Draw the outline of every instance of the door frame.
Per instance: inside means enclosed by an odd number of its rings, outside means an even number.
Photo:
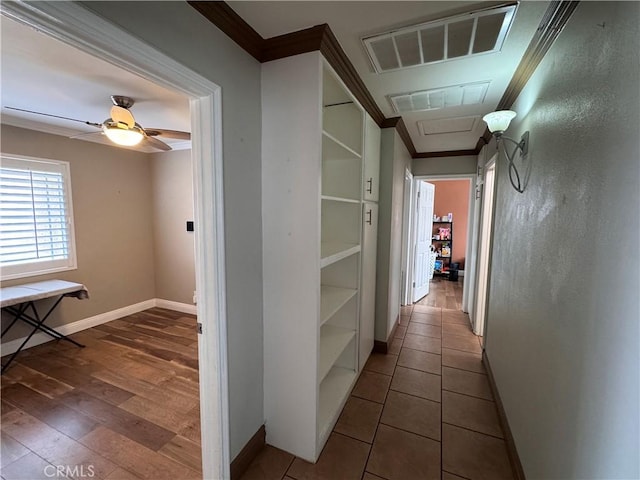
[[[474,281],[474,288],[471,299],[471,312],[470,317],[474,334],[484,337],[488,307],[489,289],[493,244],[493,235],[495,215],[495,204],[497,188],[497,165],[498,153],[496,152],[485,164],[482,168],[482,174],[478,184],[482,186],[477,206],[478,214],[478,220],[476,236],[476,257]],[[492,191],[486,192],[486,174],[491,168],[493,172],[493,178],[491,183]],[[481,283],[484,283],[484,297],[482,301],[482,311],[476,309],[479,300]],[[486,269],[482,269],[482,251],[486,246]],[[491,207],[486,218],[486,207]]]
[[[196,283],[198,292],[212,292],[211,296],[199,294],[197,309],[198,321],[204,326],[198,340],[201,422],[203,478],[230,478],[227,348],[223,184],[222,170],[223,166],[221,96],[221,88],[217,85],[79,4],[74,2],[39,2],[26,4],[22,2],[2,2],[2,14],[38,30],[47,35],[164,87],[187,95],[190,99],[195,217],[197,226],[195,230],[196,256]]]
[[[426,175],[414,176],[414,182],[421,181],[433,182],[433,181],[456,180],[469,180],[469,203],[468,210],[467,243],[465,254],[465,264],[462,301],[462,312],[468,312],[469,288],[467,280],[468,271],[467,266],[476,264],[476,258],[472,251],[473,233],[474,226],[473,215],[476,200],[475,193],[477,173],[471,174],[455,174],[433,175]],[[415,237],[412,240],[412,258],[415,252]],[[415,215],[412,221],[412,230],[415,230]]]
[[[404,185],[403,216],[402,256],[402,284],[401,305],[411,305],[413,293],[412,281],[413,275],[413,265],[411,261],[412,258],[411,239],[413,223],[413,211],[412,204],[414,186],[413,175],[408,168],[405,170]]]

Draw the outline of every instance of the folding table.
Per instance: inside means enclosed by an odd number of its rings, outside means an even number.
[[[48,280],[39,282],[0,288],[0,306],[2,310],[7,312],[13,316],[12,322],[1,332],[1,338],[20,320],[34,327],[32,331],[2,367],[1,373],[3,373],[35,333],[39,330],[58,340],[65,340],[80,347],[85,346],[69,338],[44,324],[48,318],[64,297],[68,296],[80,299],[85,299],[89,297],[86,287],[82,284],[59,280]],[[56,298],[53,304],[42,317],[36,308],[35,302],[50,298]]]

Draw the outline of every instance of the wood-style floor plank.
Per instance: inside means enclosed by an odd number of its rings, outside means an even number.
[[[50,399],[27,387],[21,384],[14,384],[3,387],[1,391],[3,399],[25,412],[72,438],[77,439],[82,437],[91,431],[97,426],[97,422],[91,418],[72,409],[54,399]]]
[[[106,458],[143,479],[164,480],[177,480],[202,479],[201,474],[159,453],[149,449],[105,427],[99,427],[81,440],[83,444],[94,450],[100,450]]]
[[[51,342],[23,351],[2,378],[2,464],[0,475],[4,480],[24,478],[42,478],[43,468],[48,465],[93,465],[96,470],[94,478],[120,480],[201,478],[198,352],[195,316],[161,309],[151,309],[75,334],[71,337],[87,346],[83,349],[64,342]]]

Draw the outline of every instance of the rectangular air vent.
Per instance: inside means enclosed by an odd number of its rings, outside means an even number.
[[[417,123],[421,134],[426,136],[433,135],[455,133],[470,132],[474,130],[480,118],[479,116],[472,116],[468,117],[463,117],[449,118],[434,120],[424,120]]]
[[[485,81],[451,86],[434,89],[394,95],[390,95],[389,99],[395,112],[402,113],[417,111],[433,110],[463,105],[470,105],[483,103],[490,81]]]
[[[482,54],[500,51],[509,30],[517,5],[510,5],[446,18],[364,38],[362,40],[377,73],[380,73]]]

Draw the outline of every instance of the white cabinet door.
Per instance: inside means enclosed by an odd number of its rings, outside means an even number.
[[[420,180],[418,184],[416,230],[415,263],[414,268],[414,290],[413,301],[416,302],[429,293],[430,259],[430,250],[432,235],[433,210],[435,186]]]
[[[381,133],[380,129],[373,119],[367,113],[365,124],[365,138],[364,163],[363,200],[377,202],[379,198],[379,180],[380,158],[380,149]]]
[[[375,304],[376,276],[377,235],[378,219],[378,204],[364,201],[363,207],[362,265],[360,320],[359,363],[359,370],[362,370],[373,348],[374,344]]]

